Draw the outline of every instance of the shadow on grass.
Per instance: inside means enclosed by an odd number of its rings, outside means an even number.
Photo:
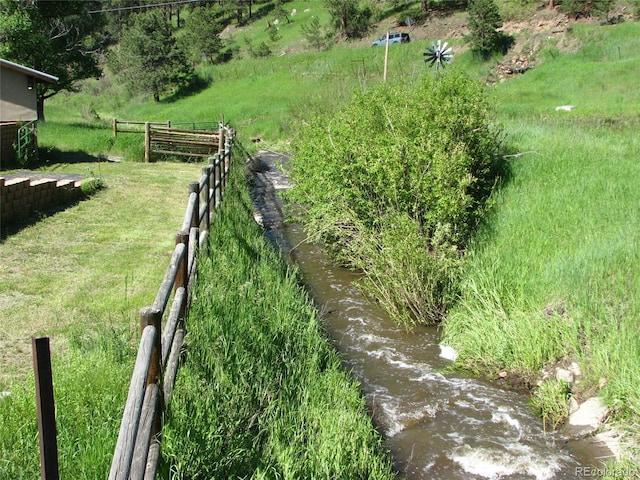
[[[513,145],[505,142],[496,153],[496,162],[494,166],[494,171],[491,177],[494,183],[490,197],[494,197],[502,190],[506,188],[513,180],[513,169],[510,163],[512,159],[520,157],[523,153],[517,151]],[[486,207],[477,219],[476,225],[471,234],[471,238],[476,237],[480,231],[489,238],[493,237],[495,233],[495,216],[497,212],[493,205],[491,198],[486,198],[481,201]]]
[[[23,170],[36,169],[41,167],[59,164],[72,164],[93,163],[106,161],[106,157],[89,154],[83,151],[62,151],[55,148],[39,147],[37,158],[31,160],[26,164],[21,164],[16,161],[7,162],[3,162],[0,172],[14,170]]]
[[[20,220],[9,222],[11,223],[3,222],[0,226],[0,243],[4,242],[5,239],[18,233],[24,229],[34,225],[44,219],[68,208],[80,202],[80,200],[75,201],[64,205],[59,205],[40,211],[35,211]]]
[[[70,164],[93,163],[106,161],[106,157],[89,154],[83,151],[62,151],[56,148],[39,148],[38,160],[32,167],[48,166],[58,164]]]
[[[182,88],[171,95],[162,100],[163,103],[173,103],[182,99],[196,94],[201,92],[205,90],[210,86],[211,82],[208,80],[199,76],[197,76],[190,84]]]

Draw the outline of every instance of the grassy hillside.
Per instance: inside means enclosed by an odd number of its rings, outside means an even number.
[[[316,109],[324,111],[332,109],[350,97],[353,90],[382,81],[384,66],[384,48],[371,48],[370,43],[395,22],[384,22],[372,27],[370,35],[361,41],[341,41],[330,51],[313,51],[301,36],[300,30],[316,13],[323,22],[328,20],[320,0],[286,3],[288,11],[297,10],[290,23],[281,20],[278,25],[280,38],[274,42],[269,39],[265,21],[261,20],[241,30],[228,29],[225,39],[241,48],[236,59],[226,64],[201,66],[199,74],[210,83],[207,88],[180,98],[165,98],[157,104],[146,98],[128,98],[115,78],[107,71],[103,79],[86,81],[82,94],[61,94],[46,102],[47,123],[42,125],[41,144],[48,145],[54,141],[57,148],[76,149],[138,160],[142,155],[139,138],[123,135],[113,140],[110,129],[111,119],[186,122],[216,121],[223,117],[236,128],[242,140],[259,137],[268,143],[285,147],[292,134],[292,125]],[[422,55],[430,41],[438,39],[421,28],[412,28],[411,32],[416,41],[390,50],[388,70],[389,81],[410,82],[430,71],[425,64]],[[253,43],[267,42],[273,53],[270,57],[254,59],[249,56],[244,38],[252,38]],[[449,41],[455,46],[462,46],[459,35]],[[74,126],[74,134],[63,134],[64,127]],[[438,33],[443,28],[439,22]]]
[[[510,158],[511,178],[495,197],[493,214],[469,251],[461,301],[443,327],[445,340],[460,350],[459,364],[491,377],[506,369],[511,379],[525,376],[532,385],[540,378],[542,366],[565,365],[577,360],[583,375],[569,393],[579,400],[599,390],[612,410],[612,418],[633,432],[640,420],[640,399],[637,382],[640,377],[640,339],[636,334],[640,325],[640,267],[637,241],[640,230],[640,168],[636,159],[640,146],[636,133],[639,123],[639,92],[632,86],[640,66],[637,44],[640,24],[628,23],[615,26],[574,25],[572,34],[585,46],[572,56],[549,51],[543,65],[495,88],[499,114],[515,155]],[[566,397],[561,394],[559,412],[566,414]],[[555,111],[559,105],[574,105],[572,111]]]

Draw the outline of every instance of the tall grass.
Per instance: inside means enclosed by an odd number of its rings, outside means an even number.
[[[103,329],[90,338],[84,334],[76,336],[71,349],[66,356],[53,356],[53,372],[57,430],[58,457],[60,477],[87,480],[106,477],[110,467],[128,387],[121,379],[130,377],[135,357],[127,330]],[[30,480],[40,477],[40,462],[36,405],[34,397],[34,380],[32,375],[25,379],[14,383],[10,395],[0,400],[0,480]]]
[[[343,370],[338,356],[323,331],[316,313],[300,285],[296,270],[287,266],[253,221],[251,201],[242,183],[242,165],[236,164],[230,191],[212,229],[209,256],[200,264],[198,285],[188,319],[186,358],[180,372],[165,429],[163,449],[172,478],[345,478],[393,478],[390,463],[381,446],[381,438],[372,425],[356,381]]]
[[[462,299],[443,327],[444,340],[460,349],[459,364],[489,374],[502,370],[538,377],[543,366],[575,360],[580,364],[583,375],[571,393],[579,397],[585,392],[598,390],[612,410],[613,418],[633,429],[640,415],[640,397],[637,386],[640,370],[640,254],[637,246],[640,229],[640,165],[636,159],[640,146],[636,131],[640,118],[637,113],[638,93],[627,86],[640,67],[640,56],[635,48],[640,24],[631,24],[575,31],[586,43],[585,49],[546,64],[496,90],[505,130],[517,155],[510,158],[511,180],[494,198],[494,213],[477,237],[467,257]],[[555,112],[554,105],[575,104],[572,112]],[[616,42],[626,54],[617,56]]]

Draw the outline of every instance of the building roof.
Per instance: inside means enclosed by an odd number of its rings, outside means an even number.
[[[14,63],[4,59],[0,58],[0,68],[6,68],[17,71],[26,75],[32,76],[37,80],[49,83],[53,83],[58,82],[59,78],[49,74],[33,69]]]

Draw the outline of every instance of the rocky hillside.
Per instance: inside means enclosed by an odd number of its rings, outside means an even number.
[[[541,62],[540,52],[545,48],[554,47],[560,52],[576,51],[579,47],[579,40],[570,34],[574,23],[595,23],[603,21],[595,18],[585,19],[573,19],[555,9],[545,7],[538,10],[528,20],[505,21],[501,30],[515,38],[515,44],[497,64],[489,80],[497,82],[502,81],[512,75],[523,73]],[[389,18],[372,26],[372,31],[381,32],[389,30],[409,32],[413,41],[427,42],[439,39],[446,40],[457,39],[462,40],[469,32],[467,24],[469,19],[465,11],[444,17],[433,17],[423,24],[409,27],[398,25],[396,18]],[[625,20],[630,14],[623,7],[610,14],[610,22]],[[360,41],[367,45],[371,42],[370,36]],[[459,45],[457,52],[463,51],[466,47]]]

